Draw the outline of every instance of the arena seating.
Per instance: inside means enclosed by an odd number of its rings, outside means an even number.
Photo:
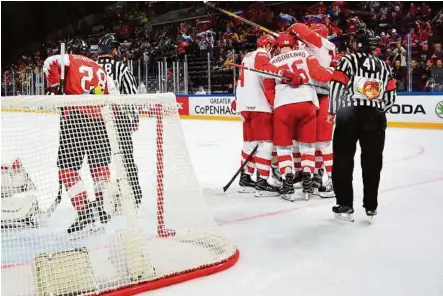
[[[174,6],[176,19],[162,24],[154,24],[158,16],[166,19],[168,11],[161,2],[118,2],[115,6],[106,8],[103,25],[82,31],[83,35],[76,36],[86,39],[93,49],[91,56],[96,56],[96,43],[101,34],[108,32],[115,32],[124,44],[121,57],[125,62],[133,61],[142,68],[140,72],[134,67],[134,74],[147,85],[148,92],[158,92],[158,62],[167,58],[169,72],[172,71],[172,62],[178,59],[183,61],[183,55],[187,54],[188,70],[188,89],[190,93],[196,92],[200,86],[209,92],[207,51],[210,51],[211,71],[210,91],[214,93],[233,92],[234,70],[225,66],[224,61],[230,59],[238,64],[246,52],[254,49],[255,40],[262,32],[211,9],[200,3],[193,6],[180,5]],[[443,52],[441,48],[443,16],[437,5],[430,2],[417,4],[406,2],[349,2],[337,1],[333,2],[294,3],[270,2],[214,3],[276,31],[280,31],[295,21],[320,22],[327,24],[340,53],[352,51],[353,33],[360,27],[364,26],[373,29],[382,39],[378,55],[386,60],[393,66],[400,91],[443,91],[443,70],[442,66]],[[30,84],[35,84],[36,80],[29,78],[38,72],[46,56],[57,53],[60,39],[45,42],[37,52],[20,56],[15,64],[2,67],[2,95],[10,95],[14,92],[29,92]],[[180,16],[186,17],[193,16],[188,20],[180,21]],[[285,14],[295,18],[292,19],[282,18]],[[173,90],[172,79],[167,88]],[[207,37],[207,31],[211,31],[211,38]]]

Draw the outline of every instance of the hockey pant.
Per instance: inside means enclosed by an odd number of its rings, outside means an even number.
[[[94,184],[94,188],[96,200],[102,201],[103,197],[103,189],[110,180],[109,164],[111,159],[111,149],[104,121],[99,119],[89,117],[77,110],[73,110],[66,118],[61,120],[60,127],[60,140],[57,164],[59,168],[59,177],[66,189],[69,197],[74,208],[78,211],[84,210],[87,205],[87,192],[79,173],[84,159],[86,156]]]

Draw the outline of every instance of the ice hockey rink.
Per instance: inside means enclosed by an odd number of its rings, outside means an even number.
[[[354,223],[335,220],[330,209],[335,203],[335,199],[288,202],[275,197],[267,198],[256,198],[251,194],[236,194],[237,181],[226,195],[210,195],[211,189],[224,186],[238,168],[241,145],[241,122],[182,120],[182,124],[194,168],[214,216],[225,232],[237,245],[240,251],[240,261],[233,267],[223,272],[145,294],[158,296],[177,295],[209,295],[213,296],[240,295],[308,295],[313,296],[344,295],[397,295],[410,296],[423,295],[432,296],[443,295],[443,214],[443,160],[441,156],[443,149],[443,131],[388,128],[379,198],[379,214],[373,224],[369,227],[362,206],[362,184],[358,149],[355,161],[354,183],[356,219]]]
[[[355,223],[336,220],[330,211],[336,200],[313,198],[308,201],[300,200],[293,203],[275,197],[265,198],[256,198],[251,194],[237,194],[238,180],[233,184],[226,194],[213,194],[226,184],[238,168],[242,143],[241,121],[227,121],[180,120],[194,170],[210,210],[223,231],[237,246],[240,252],[240,259],[236,265],[225,271],[143,294],[161,296],[175,295],[212,296],[304,295],[315,296],[339,295],[343,296],[390,295],[414,296],[418,295],[443,296],[443,217],[442,213],[443,205],[443,131],[391,128],[387,130],[384,164],[380,188],[379,213],[373,224],[369,226],[361,204],[362,192],[361,171],[359,167],[359,149],[355,161]],[[69,201],[64,200],[61,207],[54,213],[52,232],[63,233],[75,217]],[[53,171],[44,173],[41,178],[56,180],[57,172],[55,166]],[[50,141],[39,153],[50,147],[56,153],[55,139]],[[47,132],[57,136],[57,127],[48,127]],[[29,240],[36,246],[37,240]],[[46,235],[43,228],[41,234]]]

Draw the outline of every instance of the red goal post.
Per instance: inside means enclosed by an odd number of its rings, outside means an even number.
[[[32,216],[10,218],[2,223],[2,291],[9,295],[58,295],[67,294],[94,295],[131,295],[185,281],[224,270],[235,264],[239,257],[239,251],[235,245],[221,230],[212,217],[197,182],[187,149],[179,117],[175,95],[170,93],[148,95],[114,96],[42,96],[2,97],[2,135],[2,166],[19,158],[21,173],[25,172],[33,186],[32,192],[24,190],[22,186],[2,182],[2,192],[9,193],[2,197],[2,209],[27,206],[33,204],[29,211]],[[58,188],[57,154],[59,143],[60,108],[78,109],[85,106],[97,107],[106,126],[106,132],[95,136],[109,138],[111,150],[110,174],[112,183],[118,184],[118,193],[112,198],[105,196],[105,208],[112,214],[110,222],[104,225],[98,225],[96,231],[73,239],[66,230],[76,217],[76,213],[67,194],[64,189],[61,202],[50,217],[44,214],[54,201]],[[118,135],[115,118],[116,110],[122,110],[127,107],[141,111],[139,129],[131,134],[134,146],[133,154],[143,195],[142,202],[138,210],[133,201],[134,197],[128,179],[128,169],[121,159],[121,143]],[[90,201],[94,196],[94,182],[91,178],[88,164],[85,160],[79,172]],[[113,212],[115,197],[121,204],[121,211]],[[24,202],[23,196],[33,199],[35,203]],[[16,172],[9,169],[6,173],[13,177]],[[25,223],[32,217],[34,224]]]

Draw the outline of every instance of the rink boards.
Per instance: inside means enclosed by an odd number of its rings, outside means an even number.
[[[399,93],[396,98],[396,102],[388,114],[388,126],[395,127],[412,128],[443,129],[443,93]],[[183,95],[177,94],[177,104],[181,118],[186,119],[220,120],[229,121],[241,121],[240,116],[231,108],[231,104],[235,99],[235,95],[221,95],[217,94],[211,95]],[[2,109],[2,111],[22,111],[44,113],[50,113],[57,112],[57,110],[48,110],[42,106],[39,110],[8,110]],[[143,116],[148,116],[148,110],[141,109],[139,113]]]
[[[415,93],[411,95],[408,93],[402,93],[397,96],[396,102],[388,114],[388,125],[393,127],[416,128],[422,128],[443,129],[443,94],[429,93]],[[235,111],[231,109],[231,104],[235,97],[234,95],[177,95],[177,99],[180,109],[180,115],[184,118],[218,120],[241,120]]]

